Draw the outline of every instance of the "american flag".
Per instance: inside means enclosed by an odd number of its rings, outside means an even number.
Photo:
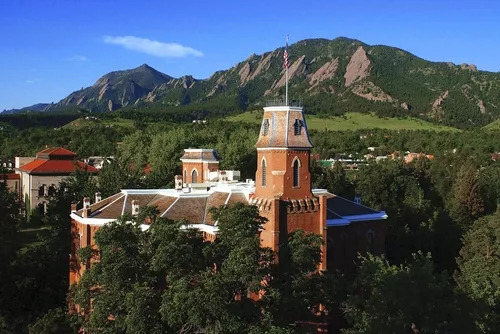
[[[288,60],[288,43],[287,43],[285,48],[284,55],[284,63],[283,65],[284,69],[288,69],[289,65]]]

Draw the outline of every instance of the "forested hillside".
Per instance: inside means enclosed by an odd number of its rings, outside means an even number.
[[[347,112],[373,112],[380,116],[411,116],[441,124],[464,128],[481,127],[493,121],[500,115],[500,74],[478,70],[475,65],[464,64],[458,65],[447,62],[430,62],[397,48],[379,45],[373,46],[349,38],[337,38],[333,40],[321,39],[307,39],[289,46],[290,95],[292,99],[303,101],[308,111],[316,114],[341,115]],[[260,55],[254,55],[226,70],[217,71],[207,79],[196,79],[190,76],[173,78],[154,69],[145,64],[135,69],[108,73],[100,78],[93,86],[74,92],[56,104],[49,105],[43,110],[52,111],[66,109],[96,112],[113,111],[124,108],[133,111],[137,110],[208,116],[232,113],[248,109],[259,109],[269,100],[284,97],[283,47]]]

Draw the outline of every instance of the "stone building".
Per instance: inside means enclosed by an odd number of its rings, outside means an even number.
[[[29,157],[16,158],[16,172],[20,174],[21,183],[20,184],[20,198],[25,201],[26,208],[30,210],[37,209],[41,214],[45,213],[47,203],[49,198],[55,194],[60,182],[76,170],[79,169],[85,170],[91,173],[97,174],[97,169],[80,161],[76,160],[76,154],[64,148],[59,147],[57,148],[48,148],[38,152],[34,158]]]
[[[336,268],[348,270],[353,266],[358,252],[383,253],[385,240],[384,226],[385,212],[377,211],[362,205],[358,199],[354,202],[330,193],[324,189],[312,189],[309,165],[312,146],[302,108],[289,106],[265,107],[260,134],[257,143],[257,168],[255,180],[240,181],[220,178],[216,179],[206,178],[212,173],[223,175],[218,169],[218,156],[214,150],[198,149],[187,149],[182,157],[182,175],[176,177],[176,189],[134,190],[124,190],[103,200],[99,198],[92,205],[89,198],[84,199],[82,210],[72,209],[72,250],[70,258],[70,283],[78,282],[85,268],[78,261],[77,252],[79,248],[94,244],[93,237],[97,229],[127,213],[137,215],[140,205],[157,206],[161,217],[175,220],[186,219],[190,227],[200,229],[207,240],[215,240],[218,230],[217,222],[210,216],[209,208],[239,202],[256,205],[261,215],[268,219],[260,235],[261,244],[276,251],[287,239],[288,234],[298,229],[320,235],[323,239],[321,269]],[[150,226],[145,222],[142,227],[146,229]]]

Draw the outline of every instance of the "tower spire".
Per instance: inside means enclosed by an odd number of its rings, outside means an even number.
[[[286,90],[285,95],[285,105],[287,106],[289,105],[288,92],[288,69],[289,65],[288,60],[288,39],[289,37],[287,33],[286,38],[286,45],[284,53],[284,58],[285,76],[286,82],[285,86]]]

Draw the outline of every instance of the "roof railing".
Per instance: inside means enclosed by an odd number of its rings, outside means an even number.
[[[273,99],[275,100],[270,100],[266,101],[266,107],[281,106],[287,106],[286,103],[286,101],[282,99]],[[291,100],[290,102],[289,100],[288,106],[295,107],[303,107],[303,105],[302,101],[298,100]]]

